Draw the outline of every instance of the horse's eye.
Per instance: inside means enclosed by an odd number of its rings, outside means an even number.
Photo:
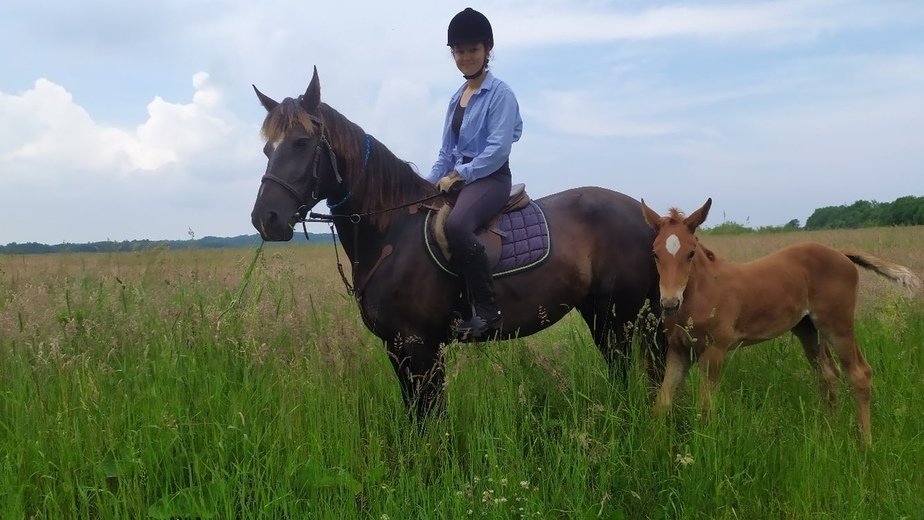
[[[687,260],[690,261],[693,259],[695,251],[690,251],[688,255],[687,256]]]
[[[652,254],[652,257],[656,263],[659,262],[659,258],[656,252],[652,251],[651,256]]]
[[[293,142],[293,147],[297,149],[302,149],[306,148],[310,140],[310,139],[306,137],[302,137],[297,139]]]

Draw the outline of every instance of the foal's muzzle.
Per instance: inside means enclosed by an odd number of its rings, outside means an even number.
[[[678,298],[661,298],[661,305],[662,311],[665,316],[671,316],[676,315],[679,311],[682,301]]]

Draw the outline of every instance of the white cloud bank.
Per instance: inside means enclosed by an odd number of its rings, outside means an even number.
[[[170,172],[178,171],[166,167],[222,146],[235,130],[233,122],[221,107],[221,93],[209,83],[208,73],[200,72],[193,77],[194,94],[190,103],[171,103],[157,96],[147,106],[148,119],[131,131],[95,121],[89,113],[77,103],[64,87],[46,79],[38,79],[32,88],[19,95],[0,93],[0,165],[5,177],[41,175],[43,171],[74,171],[91,172],[98,175]]]

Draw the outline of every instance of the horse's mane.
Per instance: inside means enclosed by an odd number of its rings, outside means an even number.
[[[337,156],[343,161],[341,173],[350,190],[350,199],[361,206],[353,210],[358,213],[379,211],[392,208],[436,194],[436,188],[416,173],[409,163],[398,158],[384,145],[370,136],[370,146],[367,162],[363,165],[366,155],[366,134],[363,129],[323,102],[319,107],[319,118]],[[268,114],[262,126],[263,136],[270,142],[280,141],[288,132],[297,131],[310,135],[314,135],[314,128],[308,115],[296,100],[287,98]],[[389,211],[369,218],[380,229],[386,228],[401,211]]]

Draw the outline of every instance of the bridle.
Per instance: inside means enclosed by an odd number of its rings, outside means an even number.
[[[319,170],[322,147],[325,149],[338,185],[343,185],[343,178],[339,171],[336,156],[321,120],[308,113],[310,119],[320,134],[315,150],[310,172],[315,182],[308,202],[302,193],[286,180],[267,172],[261,177],[261,182],[270,181],[286,190],[299,205],[295,215],[295,223],[301,222],[306,239],[310,238],[305,224],[321,222],[329,224],[336,257],[337,267],[348,294],[359,296],[384,258],[390,255],[393,249],[391,245],[386,245],[380,258],[372,267],[365,280],[354,288],[347,279],[337,249],[337,238],[334,231],[334,223],[336,218],[346,218],[354,226],[358,225],[364,217],[385,213],[420,204],[445,195],[440,193],[394,207],[390,208],[362,213],[342,214],[322,214],[311,212],[311,208],[320,200],[321,196],[318,192],[321,182]],[[363,169],[367,165],[371,151],[372,137],[366,133]],[[334,209],[344,204],[352,194],[348,192],[339,202],[327,204],[330,209]],[[359,234],[354,231],[354,251],[359,251]],[[354,273],[358,271],[358,255],[353,262]]]
[[[316,201],[320,200],[318,192],[320,185],[319,170],[322,146],[326,149],[328,158],[339,186],[343,183],[343,179],[339,171],[335,154],[320,119],[314,116],[309,114],[309,117],[319,132],[321,136],[316,145],[311,166],[311,175],[315,180],[313,189],[310,195],[312,201]],[[271,181],[286,190],[296,201],[299,205],[297,212],[300,217],[304,214],[301,210],[305,209],[305,213],[310,209],[304,198],[303,194],[286,180],[270,173],[265,173],[260,181]]]

